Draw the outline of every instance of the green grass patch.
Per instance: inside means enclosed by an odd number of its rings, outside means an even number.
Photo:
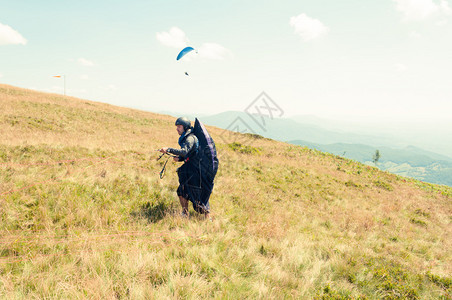
[[[411,219],[410,217],[410,222],[413,224],[418,225],[422,227],[427,227],[427,222],[424,221],[414,217],[412,217]]]
[[[374,186],[375,186],[384,190],[389,191],[393,191],[394,189],[389,183],[379,180],[373,182]]]
[[[260,149],[252,146],[242,144],[237,142],[233,142],[235,143],[228,144],[229,148],[236,152],[242,153],[244,154],[257,155],[261,153],[261,150],[258,150]]]

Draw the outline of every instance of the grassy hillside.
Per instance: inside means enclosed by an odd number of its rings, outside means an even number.
[[[253,136],[248,137],[248,144],[233,143],[235,135],[213,127],[208,128],[217,144],[220,166],[211,200],[213,221],[204,220],[193,213],[190,219],[181,218],[179,204],[175,192],[177,186],[176,163],[168,161],[167,176],[161,181],[158,174],[163,164],[153,150],[163,146],[178,146],[174,118],[110,105],[0,85],[0,298],[17,299],[49,298],[76,299],[222,298],[231,299],[254,298],[344,299],[450,299],[452,295],[452,262],[451,255],[452,189],[403,178],[348,160],[308,149]]]

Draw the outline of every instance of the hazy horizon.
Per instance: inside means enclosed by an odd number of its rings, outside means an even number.
[[[378,122],[378,120],[368,120],[359,119],[351,120],[346,118],[342,119],[336,119],[311,115],[307,115],[289,116],[283,115],[281,119],[293,120],[301,124],[310,124],[333,132],[365,135],[386,138],[391,138],[395,143],[392,145],[382,143],[381,146],[390,146],[395,149],[408,146],[414,146],[452,158],[452,120],[440,120],[437,122],[414,122],[392,121]],[[160,111],[156,113],[166,114],[176,117],[183,116],[187,116],[193,121],[193,117],[198,117],[202,120],[203,117],[210,117],[227,113],[247,113],[243,111],[229,111],[216,114],[203,114],[175,111]]]

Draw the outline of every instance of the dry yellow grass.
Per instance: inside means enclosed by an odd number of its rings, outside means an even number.
[[[207,127],[217,144],[220,166],[211,200],[215,220],[208,222],[194,215],[188,220],[178,217],[179,206],[175,191],[177,185],[176,164],[169,161],[167,174],[163,181],[157,178],[162,165],[153,150],[163,146],[177,146],[177,136],[172,117],[94,102],[0,85],[0,296],[4,298],[88,298],[93,299],[208,298],[391,299],[434,299],[451,297],[451,252],[452,189],[407,179],[331,155],[253,136],[248,145],[225,143],[223,129]]]

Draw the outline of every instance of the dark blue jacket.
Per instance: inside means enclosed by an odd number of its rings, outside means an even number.
[[[194,158],[192,157],[196,156],[198,150],[199,144],[197,137],[193,134],[193,132],[192,128],[189,128],[181,135],[178,142],[181,148],[182,149],[169,148],[166,150],[170,153],[179,156],[179,160],[187,162],[188,160]]]

